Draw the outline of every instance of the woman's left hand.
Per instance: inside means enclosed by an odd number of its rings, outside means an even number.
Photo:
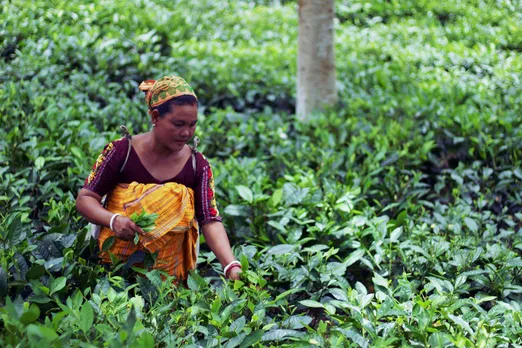
[[[231,280],[239,280],[240,278],[240,273],[242,272],[240,267],[235,267],[228,271],[228,279]]]

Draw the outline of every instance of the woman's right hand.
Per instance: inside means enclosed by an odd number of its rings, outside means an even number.
[[[119,215],[114,218],[113,225],[113,232],[121,239],[126,241],[130,241],[134,239],[136,233],[144,234],[144,231],[135,223],[128,217]]]

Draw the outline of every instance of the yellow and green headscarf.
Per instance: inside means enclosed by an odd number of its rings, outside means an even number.
[[[190,85],[181,77],[173,75],[165,76],[157,80],[149,80],[143,81],[138,88],[146,93],[146,101],[149,108],[150,109],[154,108],[170,100],[183,95],[189,95],[198,98]]]

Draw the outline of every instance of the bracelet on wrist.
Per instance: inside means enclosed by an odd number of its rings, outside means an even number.
[[[230,267],[227,271],[227,274],[225,275],[228,280],[228,274],[231,270],[235,268],[240,268],[241,270],[242,266],[241,265],[235,264],[231,266]]]
[[[112,232],[113,231],[114,231],[113,227],[113,223],[115,219],[117,216],[121,216],[121,214],[117,213],[116,213],[111,217],[109,226]]]
[[[238,261],[232,261],[224,268],[223,273],[226,278],[228,278],[227,275],[228,271],[233,267],[241,267],[241,263]]]

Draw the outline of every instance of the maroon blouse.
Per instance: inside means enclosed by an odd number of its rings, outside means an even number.
[[[214,181],[210,164],[204,156],[200,153],[196,153],[196,171],[194,172],[192,161],[192,155],[188,160],[179,174],[172,178],[164,181],[158,180],[149,173],[142,163],[132,145],[128,160],[122,173],[119,173],[127,155],[129,141],[126,137],[107,144],[95,163],[90,174],[86,180],[83,187],[100,195],[103,196],[110,192],[118,183],[127,183],[136,182],[144,184],[161,184],[172,182],[182,184],[194,190],[196,214],[197,219],[200,225],[215,221],[223,221],[217,208],[215,196]]]

